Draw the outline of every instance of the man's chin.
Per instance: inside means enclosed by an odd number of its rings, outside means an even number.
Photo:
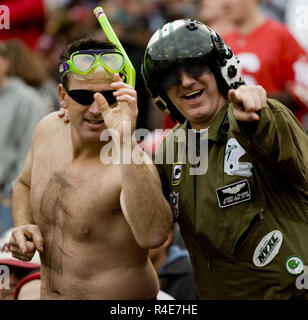
[[[86,142],[99,142],[100,140],[100,133],[98,134],[91,134],[85,135],[83,136],[83,140]]]

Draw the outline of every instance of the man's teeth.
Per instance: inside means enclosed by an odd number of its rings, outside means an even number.
[[[194,91],[189,93],[184,96],[186,98],[190,98],[196,95],[201,94],[202,90],[196,90]]]

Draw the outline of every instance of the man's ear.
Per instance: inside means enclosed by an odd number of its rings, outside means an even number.
[[[67,108],[66,101],[67,92],[66,91],[64,88],[63,84],[59,84],[58,87],[57,91],[58,95],[58,99],[61,106],[61,107],[66,109]]]

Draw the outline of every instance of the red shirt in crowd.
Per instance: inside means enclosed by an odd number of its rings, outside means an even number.
[[[268,18],[263,24],[249,34],[243,36],[234,31],[229,34],[224,36],[224,40],[231,49],[235,55],[239,58],[241,70],[247,84],[261,84],[269,94],[274,94],[280,91],[289,91],[302,108],[294,113],[301,122],[303,116],[308,113],[308,61],[307,54],[295,39],[284,24],[275,21]]]

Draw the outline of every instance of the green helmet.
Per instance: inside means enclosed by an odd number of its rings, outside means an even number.
[[[238,65],[239,61],[233,54],[231,50],[215,31],[195,19],[184,19],[167,23],[163,27],[156,31],[151,38],[145,51],[142,72],[146,84],[149,89],[156,104],[162,110],[169,111],[172,119],[177,120],[182,123],[186,120],[171,102],[167,95],[163,85],[164,77],[173,72],[181,65],[208,66],[214,74],[218,87],[222,95],[227,99],[229,88],[236,88],[244,83],[239,71]]]

